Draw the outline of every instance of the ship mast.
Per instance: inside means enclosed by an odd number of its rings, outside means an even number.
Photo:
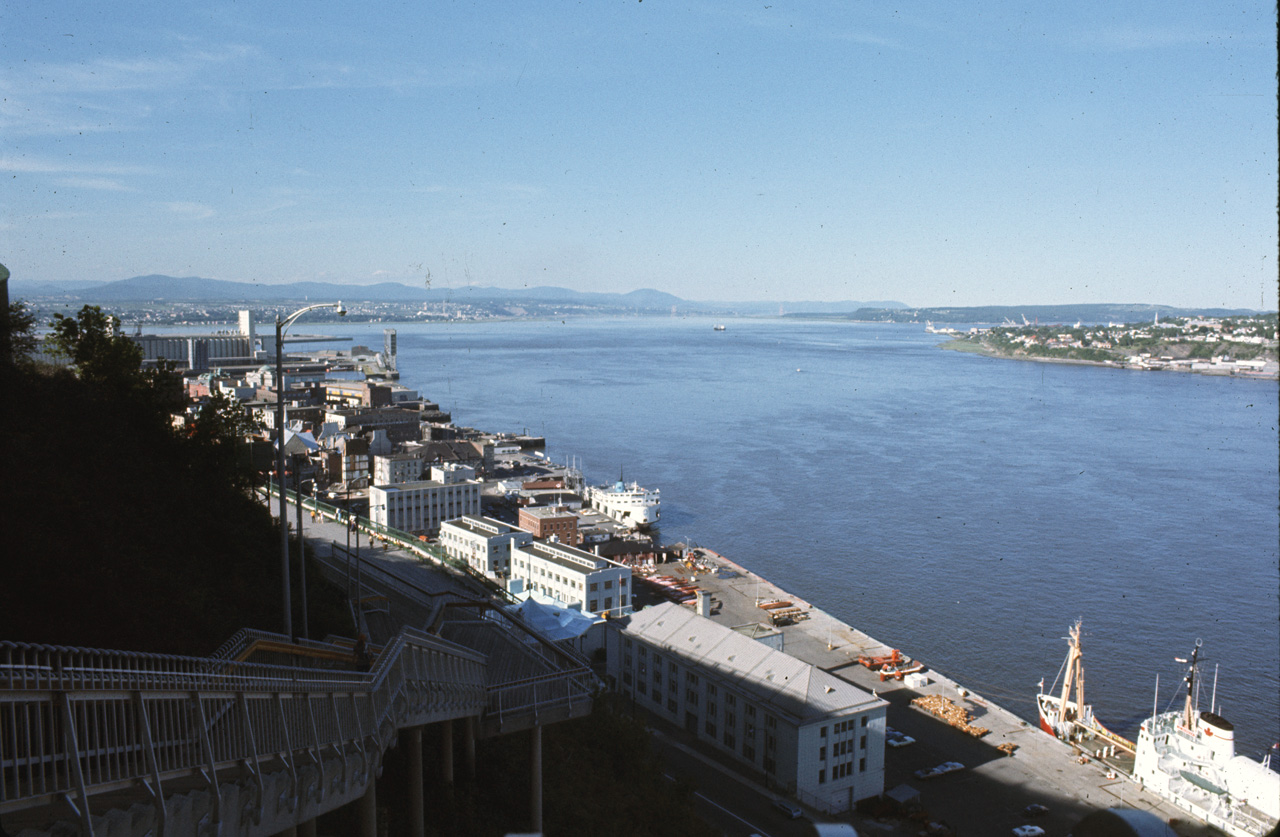
[[[1068,701],[1074,683],[1076,690],[1076,702],[1074,719],[1078,721],[1083,719],[1084,705],[1084,680],[1082,664],[1082,655],[1080,643],[1081,623],[1079,619],[1069,630],[1069,648],[1062,692],[1060,700],[1060,722],[1066,721]]]
[[[1185,678],[1186,690],[1184,713],[1184,724],[1189,731],[1195,731],[1195,717],[1194,694],[1198,660],[1198,653],[1202,644],[1201,640],[1197,639],[1189,661],[1178,658],[1179,662],[1189,662],[1188,672]]]

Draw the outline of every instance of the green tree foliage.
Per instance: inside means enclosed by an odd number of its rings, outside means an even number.
[[[34,332],[35,316],[30,311],[25,302],[19,300],[10,302],[6,313],[7,321],[4,328],[0,330],[4,344],[0,346],[0,362],[9,363],[24,363],[29,362],[31,354],[35,351],[37,342]]]
[[[73,318],[57,313],[50,325],[52,330],[48,338],[51,351],[70,360],[84,380],[132,387],[142,382],[142,351],[138,344],[119,333],[119,319],[105,313],[97,306],[85,305]]]
[[[170,418],[172,388],[165,373],[130,369],[128,364],[140,359],[94,309],[60,321],[62,346],[76,362],[76,371],[14,364],[0,365],[0,425],[6,432],[0,451],[0,530],[6,534],[0,560],[0,639],[186,654],[208,654],[239,628],[281,629],[278,536],[267,510],[244,491],[244,478],[236,468],[241,421],[225,401],[215,400],[193,420],[191,433],[176,429]]]

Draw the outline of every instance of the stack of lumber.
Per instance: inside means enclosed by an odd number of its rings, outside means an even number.
[[[926,695],[912,700],[911,704],[940,718],[952,726],[968,734],[980,738],[990,731],[986,728],[974,726],[969,723],[971,719],[969,712],[946,698],[938,695]]]

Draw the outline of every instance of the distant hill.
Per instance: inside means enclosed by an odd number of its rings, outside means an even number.
[[[778,314],[779,310],[846,313],[867,307],[894,309],[907,307],[899,302],[693,302],[655,289],[639,289],[625,294],[585,292],[554,286],[539,286],[511,289],[471,285],[453,288],[426,288],[391,282],[369,285],[304,282],[280,284],[234,282],[198,277],[175,277],[164,275],[148,275],[110,282],[50,282],[10,280],[11,295],[18,299],[33,296],[57,296],[65,300],[95,304],[137,302],[200,302],[245,303],[303,302],[317,300],[341,300],[345,302],[396,303],[440,302],[517,305],[527,303],[576,305],[618,309],[754,315]]]
[[[1123,304],[1097,304],[908,308],[891,309],[872,307],[864,307],[850,314],[845,318],[860,321],[887,322],[925,322],[961,324],[999,324],[1008,321],[1021,325],[1024,321],[1043,324],[1062,323],[1103,323],[1107,322],[1130,323],[1153,320],[1157,313],[1162,317],[1209,316],[1213,317],[1246,316],[1262,313],[1251,309],[1195,308],[1182,308],[1164,305],[1127,303]]]

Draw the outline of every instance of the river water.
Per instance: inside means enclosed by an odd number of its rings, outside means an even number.
[[[401,382],[442,405],[460,425],[545,435],[550,458],[578,457],[591,483],[625,478],[662,490],[662,540],[690,540],[721,552],[842,620],[918,658],[1031,721],[1037,680],[1053,681],[1065,655],[1067,627],[1083,619],[1087,698],[1101,719],[1129,738],[1152,708],[1157,674],[1161,712],[1173,701],[1192,644],[1203,638],[1203,708],[1211,701],[1216,665],[1218,712],[1235,723],[1239,752],[1257,758],[1280,737],[1280,534],[1276,382],[1000,360],[938,349],[941,338],[912,325],[730,319],[721,333],[705,318],[645,318],[397,326]],[[383,326],[351,324],[324,329],[380,348]]]

